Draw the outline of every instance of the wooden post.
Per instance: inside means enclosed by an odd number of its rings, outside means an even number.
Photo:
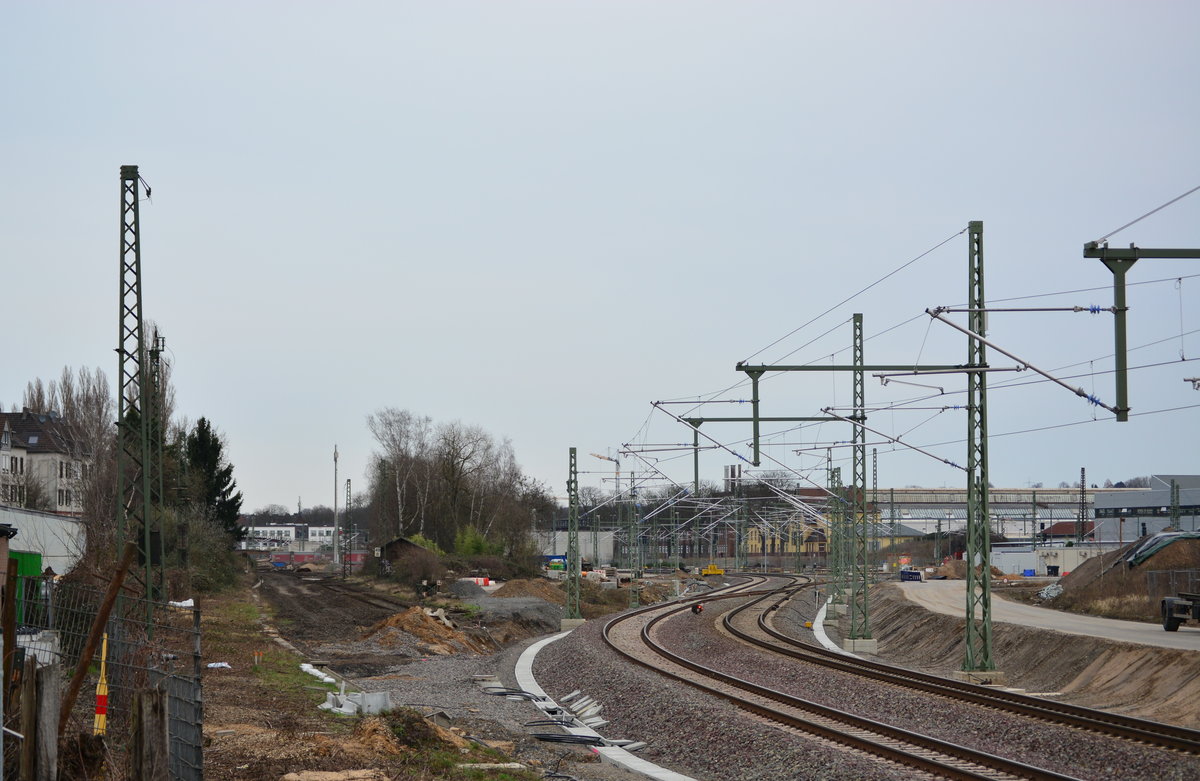
[[[51,664],[37,669],[37,697],[38,701],[37,724],[37,770],[36,781],[58,781],[58,750],[57,727],[60,718],[61,696],[61,665]]]
[[[135,692],[133,704],[131,759],[131,777],[144,781],[168,781],[169,747],[166,689],[146,689]]]
[[[17,713],[17,701],[13,694],[12,686],[16,645],[16,607],[17,575],[18,561],[14,558],[8,558],[1,618],[4,641],[3,675],[5,714]]]
[[[127,572],[137,551],[136,542],[130,541],[126,545],[121,559],[111,580],[80,656],[67,690],[63,698],[58,728],[59,738],[64,734],[70,715],[99,643],[109,616]]]
[[[20,685],[20,724],[23,737],[21,745],[19,778],[23,781],[36,781],[37,737],[37,661],[33,655],[27,653],[22,670]]]

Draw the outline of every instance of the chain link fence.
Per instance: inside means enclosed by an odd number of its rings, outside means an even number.
[[[132,739],[132,706],[135,692],[156,687],[167,692],[170,778],[179,781],[202,780],[203,712],[200,652],[200,611],[124,595],[118,598],[105,626],[106,643],[98,648],[68,720],[60,760],[64,778],[103,778],[110,781],[130,779],[130,750]],[[64,690],[76,668],[103,598],[103,590],[82,584],[39,577],[23,577],[16,607],[17,628],[15,669],[29,656],[36,656],[38,665],[61,664]],[[98,727],[100,670],[104,670],[107,686],[107,712],[102,732]],[[10,742],[18,751],[21,743],[11,738],[5,741],[5,777],[12,766]],[[4,725],[15,730],[17,724],[7,715]]]
[[[1181,592],[1200,593],[1200,570],[1165,570],[1147,572],[1147,581],[1148,593],[1151,599],[1156,601],[1168,596],[1175,596]]]

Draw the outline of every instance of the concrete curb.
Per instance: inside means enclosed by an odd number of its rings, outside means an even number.
[[[690,777],[654,764],[638,757],[621,747],[595,747],[595,749],[603,760],[627,770],[660,781],[696,781]],[[540,709],[561,707],[551,700],[535,679],[532,671],[534,659],[539,651],[548,644],[561,639],[571,632],[567,631],[545,638],[529,646],[520,656],[515,667],[514,674],[519,688],[546,699],[536,704]],[[602,737],[594,730],[587,727],[563,727],[569,734]]]
[[[830,597],[823,603],[814,620],[812,630],[816,638],[821,645],[827,649],[838,652],[842,654],[856,658],[862,658],[857,655],[845,650],[831,640],[825,632],[823,626],[828,604],[833,597]]]

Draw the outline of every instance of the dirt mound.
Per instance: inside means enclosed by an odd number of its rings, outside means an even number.
[[[1120,556],[1142,541],[1137,541],[1118,551],[1087,559],[1059,581],[1064,593],[1045,604],[1050,607],[1112,618],[1149,621],[1159,621],[1159,599],[1170,594],[1170,578],[1165,576],[1151,576],[1153,572],[1200,569],[1200,540],[1181,539],[1161,549],[1132,569]]]
[[[556,604],[562,605],[566,603],[566,594],[560,585],[545,579],[536,579],[530,580],[519,579],[509,581],[491,594],[492,597],[506,598],[521,597],[537,597]]]
[[[486,653],[487,649],[480,642],[428,615],[419,607],[413,607],[401,613],[395,614],[375,624],[363,634],[362,639],[369,640],[384,646],[410,644],[413,637],[417,640],[417,647],[426,652],[438,655],[449,655],[457,653]]]
[[[1116,711],[1143,718],[1195,728],[1200,727],[1200,713],[1194,706],[1200,695],[1200,655],[1191,652],[1112,642],[998,622],[993,625],[993,658],[997,668],[1006,673],[1009,685],[1025,688],[1032,692],[1061,692],[1061,699],[1084,706]],[[885,584],[871,592],[871,613],[881,657],[891,662],[938,674],[960,669],[965,653],[964,634],[965,620],[928,611],[905,598],[895,584]]]
[[[952,559],[936,569],[934,576],[943,576],[949,579],[965,579],[967,570],[965,561],[958,559]],[[1001,570],[995,567],[991,567],[991,573],[994,578],[1006,575]]]

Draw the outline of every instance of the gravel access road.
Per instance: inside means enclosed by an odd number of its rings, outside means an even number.
[[[1090,637],[1099,637],[1115,641],[1192,651],[1200,650],[1200,626],[1184,624],[1177,632],[1165,632],[1161,624],[1101,618],[1039,607],[1003,599],[1003,594],[993,589],[993,593],[992,614],[993,621]],[[965,616],[965,580],[941,580],[896,583],[905,597],[931,611],[960,618]]]

